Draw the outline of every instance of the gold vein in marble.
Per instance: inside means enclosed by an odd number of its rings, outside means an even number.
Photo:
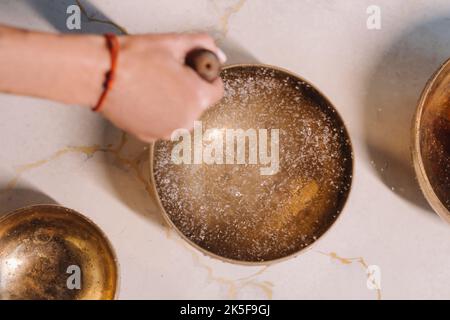
[[[134,175],[137,179],[144,187],[149,196],[153,198],[152,187],[150,181],[141,168],[146,166],[143,165],[148,163],[149,146],[147,146],[136,156],[133,158],[128,158],[123,155],[122,152],[128,141],[127,133],[123,132],[119,143],[117,147],[113,148],[110,146],[98,150],[107,153],[112,154],[119,163],[125,168],[130,168]]]
[[[230,18],[239,12],[245,4],[247,0],[240,0],[231,6],[226,8],[221,16],[220,15],[219,22],[219,29],[221,40],[223,40],[228,35],[229,29]],[[215,7],[216,11],[222,11],[219,7],[218,2],[214,0],[212,0],[213,3]]]
[[[91,146],[71,146],[58,150],[48,157],[27,164],[21,165],[16,168],[16,173],[15,175],[0,192],[4,192],[9,190],[14,189],[22,175],[31,170],[36,169],[45,165],[52,161],[56,160],[65,155],[71,153],[80,153],[85,155],[90,159],[95,153],[100,152],[112,154],[121,165],[132,170],[135,176],[143,185],[148,194],[152,197],[152,188],[148,178],[146,178],[144,173],[140,168],[144,162],[143,160],[145,154],[145,161],[148,161],[148,147],[145,147],[142,152],[133,158],[129,159],[122,155],[122,151],[128,140],[126,133],[122,133],[121,139],[116,148],[109,144],[107,147],[102,147],[96,144]]]
[[[90,15],[82,4],[80,0],[76,0],[77,5],[79,6],[82,13],[90,22],[94,22],[98,23],[105,24],[112,26],[117,29],[122,33],[126,35],[128,34],[128,33],[127,29],[126,29],[120,25],[114,22],[113,21],[100,19]]]
[[[373,284],[376,289],[377,296],[377,300],[381,300],[382,296],[381,289],[375,281],[374,279],[370,278],[370,274],[366,273],[369,266],[363,257],[347,258],[342,257],[337,254],[338,253],[333,252],[327,253],[319,251],[316,251],[321,254],[329,257],[345,265],[350,265],[354,263],[356,263],[361,266],[366,274],[368,280]]]
[[[69,153],[80,153],[84,154],[88,157],[92,157],[95,153],[101,149],[97,144],[92,146],[81,146],[67,147],[57,151],[55,153],[48,157],[37,161],[22,165],[17,167],[15,175],[6,185],[0,192],[1,193],[14,189],[22,175],[28,171],[33,169],[38,168]]]
[[[254,279],[261,275],[267,270],[267,266],[263,267],[255,273],[249,276],[242,278],[238,279],[234,279],[216,276],[212,267],[201,261],[199,254],[189,247],[187,243],[183,240],[183,245],[191,252],[194,262],[200,267],[207,271],[207,280],[211,282],[215,282],[221,285],[228,287],[228,293],[227,297],[230,299],[237,299],[239,291],[244,289],[244,288],[252,286],[261,290],[269,300],[273,298],[273,290],[274,284],[269,281],[258,281]]]
[[[256,272],[248,276],[238,279],[234,279],[216,276],[212,267],[201,261],[201,257],[198,252],[194,250],[191,246],[174,232],[172,228],[168,228],[167,231],[168,237],[180,243],[185,249],[189,251],[195,264],[207,272],[207,281],[216,283],[227,288],[227,295],[228,299],[236,299],[240,290],[252,286],[261,289],[268,299],[273,299],[273,291],[274,283],[267,281],[257,281],[254,279],[268,270],[268,266],[265,266]],[[174,237],[169,236],[173,231]]]

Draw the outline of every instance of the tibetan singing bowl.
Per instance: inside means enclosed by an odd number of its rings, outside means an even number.
[[[353,161],[351,143],[343,122],[329,101],[316,89],[304,80],[284,70],[264,65],[235,65],[224,68],[221,74],[225,87],[225,96],[220,102],[205,112],[190,134],[185,130],[180,138],[173,141],[156,141],[151,152],[152,177],[158,201],[167,220],[190,244],[205,253],[229,262],[248,264],[267,264],[296,254],[308,247],[326,232],[340,215],[351,188]],[[181,158],[172,158],[174,151],[180,151]],[[244,134],[241,144],[235,135]]]
[[[435,74],[428,83],[420,99],[413,125],[412,132],[413,141],[412,146],[412,153],[413,161],[417,177],[421,188],[428,202],[441,218],[450,224],[450,60],[448,60]]]
[[[38,205],[17,210],[0,218],[0,299],[64,300],[71,299],[115,299],[118,277],[118,269],[114,253],[108,241],[98,227],[81,215],[72,210],[54,205]]]

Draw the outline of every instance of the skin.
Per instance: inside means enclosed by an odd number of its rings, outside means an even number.
[[[213,51],[225,63],[225,56],[215,44],[213,39],[205,34],[151,34],[147,35],[123,36],[119,37],[120,49],[115,81],[100,112],[118,127],[147,142],[169,137],[173,131],[179,128],[191,129],[194,122],[204,110],[221,99],[223,92],[223,83],[219,78],[213,83],[209,83],[200,78],[193,70],[184,65],[185,56],[191,49],[204,48]],[[95,35],[64,35],[29,31],[0,25],[0,92],[37,97],[60,102],[71,105],[78,105],[92,108],[97,102],[102,92],[106,73],[110,67],[110,55],[103,36]]]

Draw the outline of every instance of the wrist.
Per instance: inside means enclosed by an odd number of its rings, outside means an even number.
[[[99,35],[87,35],[82,36],[54,36],[59,38],[55,42],[59,43],[61,49],[55,49],[56,55],[54,59],[59,60],[56,78],[65,86],[54,91],[62,93],[60,97],[49,97],[65,103],[80,105],[91,108],[95,105],[103,91],[103,86],[106,75],[110,67],[110,59],[109,52],[104,37]],[[67,57],[62,60],[61,57]]]

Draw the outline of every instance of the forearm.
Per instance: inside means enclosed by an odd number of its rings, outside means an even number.
[[[101,93],[105,74],[109,67],[109,54],[103,37],[94,35],[61,35],[45,33],[33,32],[6,27],[0,25],[0,92],[39,97],[69,104],[74,104],[88,106],[93,106]]]

